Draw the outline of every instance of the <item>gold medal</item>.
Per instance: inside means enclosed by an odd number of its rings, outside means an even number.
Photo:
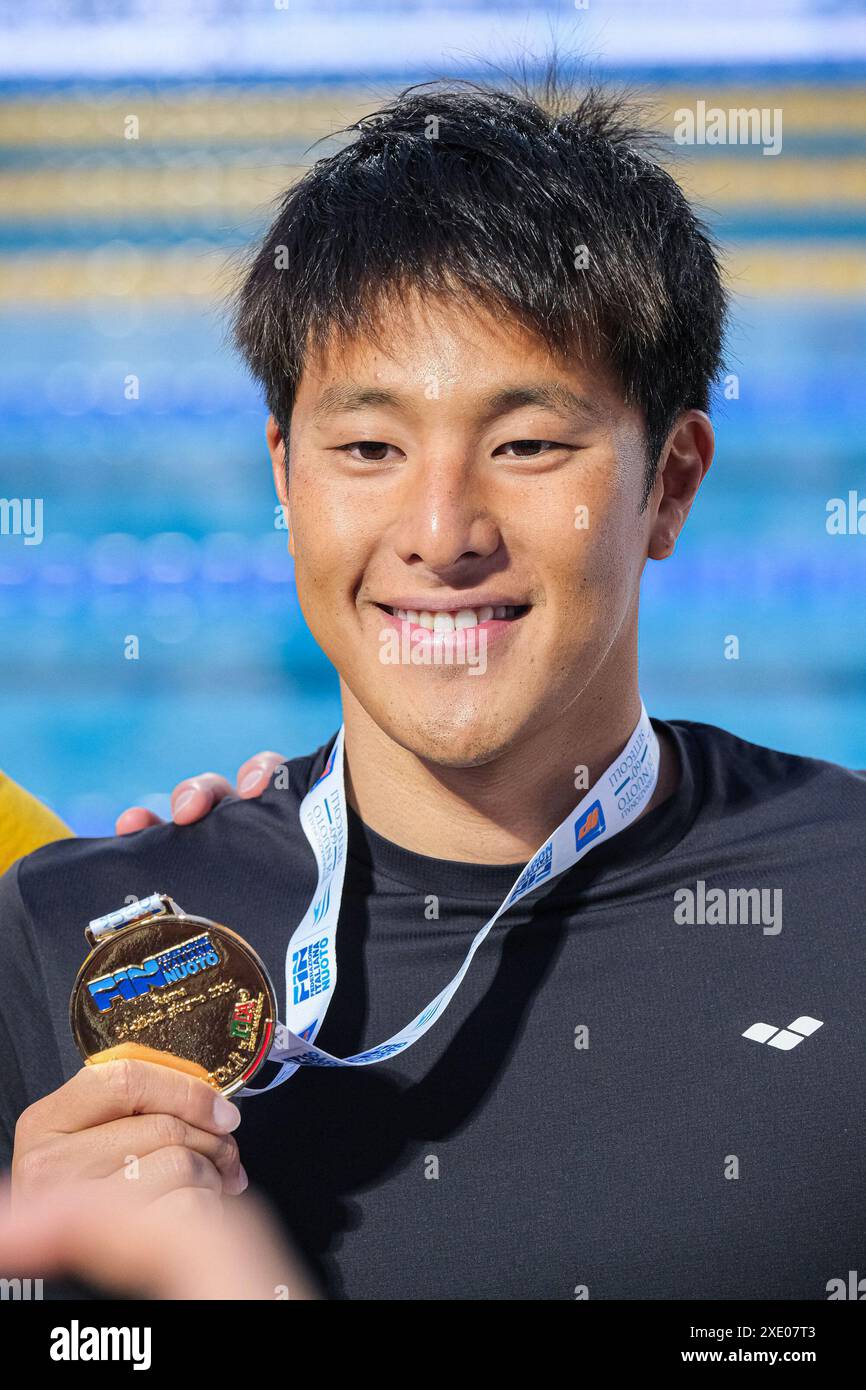
[[[276,998],[266,968],[256,953],[236,932],[207,919],[187,915],[165,894],[158,894],[91,923],[84,933],[93,948],[78,972],[70,1000],[70,1022],[75,1041],[86,1063],[109,1049],[123,1049],[113,1055],[143,1055],[147,1048],[194,1065],[186,1070],[203,1069],[212,1086],[228,1096],[247,1084],[266,1059],[273,1043],[277,1016]]]

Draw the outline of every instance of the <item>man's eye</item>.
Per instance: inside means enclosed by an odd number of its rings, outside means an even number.
[[[508,456],[519,458],[536,458],[553,449],[567,447],[553,441],[534,439],[522,439],[509,442],[494,450],[494,455],[503,455],[508,450],[515,451]]]
[[[393,447],[385,442],[365,440],[354,442],[343,447],[352,457],[366,461],[385,461],[388,456],[388,450]]]

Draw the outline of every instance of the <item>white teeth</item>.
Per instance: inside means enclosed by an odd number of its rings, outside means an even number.
[[[472,627],[494,619],[513,619],[516,615],[516,607],[512,605],[499,605],[495,607],[484,605],[477,609],[465,608],[458,610],[432,612],[427,610],[416,610],[397,608],[392,610],[397,618],[437,632],[445,632]]]

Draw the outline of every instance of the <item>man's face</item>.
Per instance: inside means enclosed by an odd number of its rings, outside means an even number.
[[[644,422],[604,372],[554,359],[540,339],[500,317],[438,299],[384,316],[375,338],[360,338],[307,361],[290,424],[288,506],[299,601],[312,633],[364,710],[389,737],[422,758],[453,767],[484,764],[533,734],[552,730],[593,682],[592,705],[633,678],[639,584],[656,502],[640,512],[645,476]],[[435,660],[434,643],[450,643],[455,660]],[[275,448],[275,475],[282,486],[281,450]],[[449,631],[448,611],[464,638]]]

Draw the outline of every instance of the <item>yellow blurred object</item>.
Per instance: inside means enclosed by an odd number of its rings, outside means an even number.
[[[0,873],[4,872],[15,860],[52,841],[72,837],[73,833],[62,820],[37,799],[0,771]]]

